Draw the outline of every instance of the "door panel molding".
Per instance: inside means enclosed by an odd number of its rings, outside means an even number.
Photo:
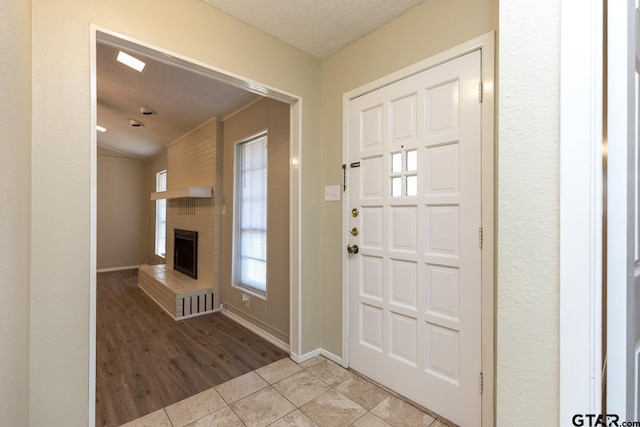
[[[353,99],[474,51],[480,50],[481,56],[481,72],[483,85],[480,93],[482,97],[481,111],[482,133],[481,138],[482,156],[481,160],[482,176],[481,190],[482,224],[479,234],[479,242],[482,246],[481,266],[482,270],[482,338],[481,351],[483,382],[482,409],[482,425],[493,425],[495,420],[494,408],[495,396],[495,339],[494,335],[495,299],[495,274],[494,270],[495,250],[495,219],[494,215],[495,193],[494,106],[494,34],[491,32],[395,72],[343,94],[343,160],[349,174],[349,104]],[[342,366],[350,366],[349,337],[349,262],[345,252],[342,267],[343,299],[343,319],[342,323],[343,339]],[[349,242],[350,199],[347,190],[343,203],[342,221],[343,225],[342,247],[346,248]],[[402,106],[408,108],[405,102]]]

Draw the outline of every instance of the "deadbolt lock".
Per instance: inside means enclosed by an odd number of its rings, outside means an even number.
[[[355,237],[356,236],[358,236],[359,232],[358,228],[357,227],[353,227],[351,231],[350,232],[351,235]]]
[[[357,208],[353,208],[351,212],[352,217],[357,217],[359,214],[359,210]]]

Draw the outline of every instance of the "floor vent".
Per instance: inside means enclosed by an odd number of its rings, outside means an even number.
[[[182,300],[182,315],[177,317],[177,319],[213,312],[215,307],[214,300],[214,295],[212,292],[209,292],[198,295],[193,295],[181,298]]]
[[[167,269],[165,265],[157,265],[153,266],[143,265],[138,268],[138,286],[148,295],[166,312],[176,320],[180,320],[214,312],[216,305],[213,285],[207,281],[194,279],[171,269]]]

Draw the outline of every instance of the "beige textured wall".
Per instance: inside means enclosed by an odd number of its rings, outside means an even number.
[[[289,167],[289,105],[269,99],[264,99],[224,121],[224,127],[223,202],[226,206],[226,213],[223,217],[223,234],[221,282],[223,302],[227,309],[286,343],[289,342]],[[243,292],[231,285],[233,222],[234,173],[235,144],[266,129],[268,130],[268,166],[267,249],[268,265],[267,269],[268,297],[267,301],[250,295],[249,307],[244,306],[241,299]]]
[[[2,375],[12,373],[7,383],[3,382],[0,402],[10,408],[10,425],[26,425],[25,380],[29,380],[30,425],[77,426],[89,424],[90,322],[91,248],[90,196],[95,193],[95,177],[91,173],[92,108],[89,25],[93,23],[303,97],[302,221],[302,326],[303,352],[322,347],[340,355],[340,206],[321,202],[322,186],[340,182],[342,93],[498,26],[498,0],[428,0],[407,14],[343,50],[322,63],[211,8],[199,0],[60,0],[18,0],[2,7],[2,47],[14,53],[0,57],[1,74],[17,84],[2,85],[2,92],[9,90],[9,103],[2,103],[3,139],[9,134],[11,145],[3,141],[2,172],[13,185],[7,192],[12,205],[0,227],[11,236],[28,233],[29,190],[28,121],[32,113],[31,182],[31,265],[29,273],[24,260],[29,258],[29,245],[18,243],[13,250],[17,257],[3,260],[3,275],[16,282],[31,281],[31,309],[27,317],[26,289],[2,289],[17,301],[8,325],[2,332],[10,344],[0,350]],[[557,425],[557,213],[557,146],[557,93],[557,1],[545,0],[541,3],[500,2],[500,109],[498,271],[498,425],[530,424]],[[31,103],[27,81],[31,57],[33,77]],[[30,323],[30,350],[21,339],[28,335],[24,325]],[[29,375],[25,374],[27,354],[31,365]],[[32,3],[32,21],[27,15]]]
[[[162,264],[166,261],[155,254],[155,231],[156,209],[156,202],[147,197],[148,205],[148,243],[147,252],[149,256],[149,264]],[[147,178],[147,185],[148,193],[155,192],[156,190],[156,174],[161,171],[167,169],[167,154],[166,151],[157,155],[148,161]]]
[[[219,304],[219,290],[218,281],[220,258],[219,250],[220,234],[220,212],[218,203],[222,176],[222,123],[214,120],[197,129],[175,142],[169,145],[167,156],[167,190],[175,190],[193,186],[212,187],[214,198],[200,199],[170,199],[167,204],[166,265],[173,270],[174,248],[174,229],[180,229],[198,232],[198,279],[214,284],[215,304]]]
[[[31,424],[35,426],[79,426],[89,424],[89,379],[92,362],[89,347],[91,328],[90,313],[92,274],[92,240],[91,195],[95,192],[91,149],[95,131],[91,126],[92,105],[90,61],[90,23],[109,29],[302,97],[303,101],[303,153],[311,159],[320,159],[320,62],[289,46],[217,11],[200,0],[140,0],[133,2],[118,0],[32,0],[33,9],[33,125],[32,162],[31,315],[30,386]],[[320,194],[303,209],[303,288],[319,287],[318,247],[320,214],[318,207]],[[320,185],[320,164],[311,161],[302,171],[303,188],[312,194]],[[302,330],[303,344],[307,351],[321,346],[321,337],[311,331]],[[319,323],[320,319],[306,319],[314,311],[305,309],[304,324]],[[303,297],[303,305],[318,302]],[[28,99],[26,90],[17,93]],[[60,251],[60,242],[65,242],[65,249]],[[23,162],[19,167],[28,168],[28,162]],[[27,174],[20,172],[19,177],[26,178]],[[28,20],[20,21],[28,27]]]
[[[147,248],[149,226],[148,222],[148,205],[149,193],[147,183],[147,162],[112,151],[98,146],[97,173],[97,269],[139,265],[148,255]]]
[[[559,288],[559,88],[560,8],[557,0],[543,0],[535,3],[517,2],[502,2],[500,13],[500,109],[498,186],[497,327],[497,424],[501,426],[530,425],[565,425],[558,420]]]
[[[29,300],[30,228],[31,169],[30,165],[31,139],[31,2],[27,0],[4,2],[0,8],[0,103],[0,194],[0,298],[4,307],[0,312],[0,426],[26,426],[29,422],[29,322],[30,304]]]
[[[346,92],[478,36],[497,29],[498,23],[498,0],[428,0],[376,31],[364,37],[322,62],[322,158],[323,186],[342,183],[342,96]],[[325,201],[322,205],[322,243],[323,263],[322,292],[316,296],[322,301],[322,332],[324,348],[338,355],[342,355],[341,330],[341,260],[344,254],[341,244],[341,204]]]

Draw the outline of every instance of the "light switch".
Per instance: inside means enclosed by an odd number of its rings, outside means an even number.
[[[325,201],[340,201],[340,192],[341,188],[340,185],[332,185],[330,186],[325,186]]]

